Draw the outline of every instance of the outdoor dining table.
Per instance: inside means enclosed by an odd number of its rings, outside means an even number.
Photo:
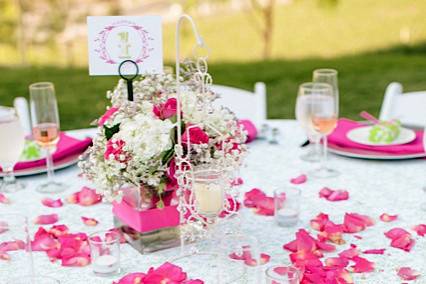
[[[266,140],[257,140],[249,144],[249,153],[240,174],[244,182],[241,188],[242,193],[258,187],[271,197],[274,189],[292,186],[300,188],[302,193],[300,222],[295,226],[286,228],[277,226],[272,216],[257,215],[248,208],[241,209],[242,222],[241,229],[244,234],[255,237],[259,240],[260,251],[271,256],[270,264],[290,264],[289,252],[283,249],[283,245],[293,240],[298,229],[303,228],[316,235],[315,231],[310,228],[309,221],[322,212],[328,214],[331,220],[342,223],[345,212],[354,212],[372,217],[375,221],[374,225],[359,233],[343,235],[346,243],[338,246],[336,252],[326,253],[326,257],[333,256],[339,251],[349,248],[352,243],[362,250],[386,248],[385,255],[365,255],[368,260],[375,262],[375,271],[370,273],[353,274],[354,283],[384,284],[405,282],[399,278],[396,271],[399,267],[408,266],[420,272],[423,276],[411,283],[426,283],[426,237],[422,238],[410,229],[416,224],[426,223],[426,211],[421,211],[421,203],[426,201],[426,194],[421,190],[426,184],[426,163],[424,159],[393,161],[365,160],[330,155],[330,165],[341,173],[338,177],[327,179],[308,179],[306,183],[296,185],[290,184],[290,179],[306,173],[319,164],[302,161],[299,157],[306,149],[299,146],[307,139],[301,128],[295,120],[269,120],[267,124],[280,130],[279,144],[271,144]],[[42,205],[40,200],[47,195],[36,192],[35,187],[46,179],[45,174],[20,178],[28,185],[25,190],[8,195],[12,204],[0,204],[0,212],[17,211],[27,215],[31,223],[38,215],[56,213],[60,216],[57,224],[66,224],[72,232],[84,232],[89,233],[114,227],[110,203],[105,202],[92,206],[84,207],[72,204],[66,204],[60,208],[49,208]],[[179,248],[174,248],[143,255],[124,243],[121,247],[121,274],[111,278],[103,278],[94,275],[90,266],[82,267],[62,267],[59,262],[52,263],[43,252],[33,252],[36,273],[51,276],[66,284],[88,283],[95,284],[110,283],[131,272],[145,272],[151,267],[156,267],[180,254]],[[56,178],[68,185],[68,189],[60,194],[51,197],[64,199],[84,186],[95,187],[90,182],[79,176],[80,169],[75,165],[56,172]],[[200,278],[208,283],[215,283],[215,273],[214,264],[196,257],[186,262],[183,267],[191,278]],[[391,247],[390,242],[383,233],[395,227],[400,227],[410,231],[417,244],[408,252]],[[351,196],[347,201],[331,202],[319,197],[318,192],[324,187],[347,190]],[[19,276],[21,272],[8,270],[7,264],[0,262],[0,284],[8,276]],[[80,129],[66,132],[72,136],[81,138],[94,135],[96,129]],[[388,223],[380,221],[379,216],[383,213],[398,214],[398,220]],[[88,227],[81,220],[82,216],[96,218],[100,223],[94,227]],[[32,236],[39,226],[32,224]]]

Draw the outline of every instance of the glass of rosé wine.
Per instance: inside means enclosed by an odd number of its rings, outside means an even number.
[[[53,153],[59,140],[59,119],[58,110],[54,87],[53,83],[47,82],[33,83],[29,86],[30,94],[30,99],[33,139],[46,151],[46,162],[48,181],[36,187],[38,192],[45,193],[57,193],[62,191],[66,188],[65,184],[55,181],[54,176],[52,153]]]
[[[320,167],[310,172],[310,175],[317,178],[324,178],[333,177],[339,175],[339,172],[334,169],[328,167],[327,162],[327,135],[331,134],[337,125],[338,111],[338,94],[334,92],[332,86],[326,83],[313,83],[311,82],[302,84],[299,88],[298,99],[308,105],[304,106],[306,109],[305,123],[312,131],[321,135],[323,147],[321,163]]]

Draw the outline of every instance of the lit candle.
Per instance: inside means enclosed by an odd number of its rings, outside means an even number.
[[[223,189],[220,185],[212,183],[208,184],[204,183],[194,183],[193,189],[194,191],[197,207],[198,211],[202,214],[209,215],[216,215],[222,211],[223,207]]]
[[[109,274],[117,272],[119,269],[119,262],[118,258],[112,255],[101,255],[96,258],[93,263],[93,270],[95,273],[104,274]]]

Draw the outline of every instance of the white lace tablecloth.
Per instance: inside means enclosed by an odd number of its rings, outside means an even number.
[[[356,244],[361,250],[370,249],[386,248],[385,255],[366,255],[367,259],[376,263],[375,273],[353,274],[355,283],[388,284],[404,282],[396,274],[396,269],[402,266],[409,266],[419,271],[423,276],[410,283],[426,283],[426,238],[417,237],[410,228],[415,225],[426,222],[426,213],[420,209],[420,203],[426,201],[426,195],[421,188],[426,185],[426,160],[384,161],[360,160],[330,155],[330,164],[341,172],[340,177],[324,180],[309,179],[306,183],[298,186],[302,192],[302,210],[300,224],[291,228],[281,228],[275,225],[272,217],[259,216],[246,209],[242,211],[243,219],[243,231],[247,234],[255,236],[260,240],[261,251],[272,255],[271,263],[289,263],[288,252],[282,249],[282,245],[294,239],[294,234],[300,227],[310,231],[309,220],[321,212],[327,213],[333,221],[342,223],[344,212],[354,212],[371,216],[377,221],[375,225],[358,234],[363,237],[360,241],[347,233],[344,237],[347,243],[338,247],[339,251],[348,248],[351,243]],[[289,179],[308,171],[317,165],[302,161],[298,158],[306,149],[298,147],[306,140],[302,131],[295,121],[285,120],[277,120],[268,122],[272,126],[281,128],[280,145],[271,145],[264,141],[256,141],[250,145],[250,153],[241,174],[245,183],[241,188],[245,191],[257,186],[271,195],[275,188],[291,185]],[[101,204],[89,207],[67,204],[60,208],[48,208],[42,205],[40,201],[45,196],[35,191],[35,187],[45,179],[44,175],[23,178],[29,187],[23,191],[8,195],[12,202],[8,205],[0,204],[0,212],[20,211],[28,215],[30,220],[41,214],[58,213],[60,218],[59,224],[67,224],[72,232],[91,232],[112,227],[111,205]],[[36,272],[57,278],[64,284],[90,283],[95,284],[109,283],[121,277],[105,278],[96,277],[92,272],[90,266],[79,268],[62,267],[57,263],[51,263],[44,252],[34,252]],[[122,275],[132,272],[146,272],[150,266],[157,266],[180,252],[177,248],[145,255],[141,255],[127,244],[122,246]],[[398,226],[409,230],[417,242],[410,253],[390,247],[390,240],[383,235],[385,231]],[[69,185],[69,189],[59,196],[64,198],[89,183],[83,179],[78,177],[79,169],[75,166],[57,172],[57,178]],[[335,189],[347,189],[350,193],[350,200],[341,202],[331,202],[318,198],[318,191],[325,186]],[[208,263],[194,260],[185,268],[191,278],[210,278],[212,271]],[[20,271],[10,271],[4,263],[0,261],[0,284],[7,276],[21,276]],[[378,218],[383,212],[399,215],[398,221],[383,224]],[[93,217],[99,220],[99,225],[95,227],[86,227],[81,220],[81,216]],[[74,136],[85,136],[88,131],[70,131]],[[326,255],[333,256],[335,252]]]

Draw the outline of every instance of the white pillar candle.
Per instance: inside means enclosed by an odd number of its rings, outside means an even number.
[[[219,185],[212,183],[208,184],[202,183],[194,183],[193,188],[194,192],[198,211],[202,214],[209,215],[214,215],[218,214],[222,211],[223,207],[223,188]]]
[[[108,274],[117,272],[119,268],[119,263],[118,258],[112,255],[101,255],[103,256],[99,256],[94,260],[93,265],[93,270],[95,273],[104,274]]]

